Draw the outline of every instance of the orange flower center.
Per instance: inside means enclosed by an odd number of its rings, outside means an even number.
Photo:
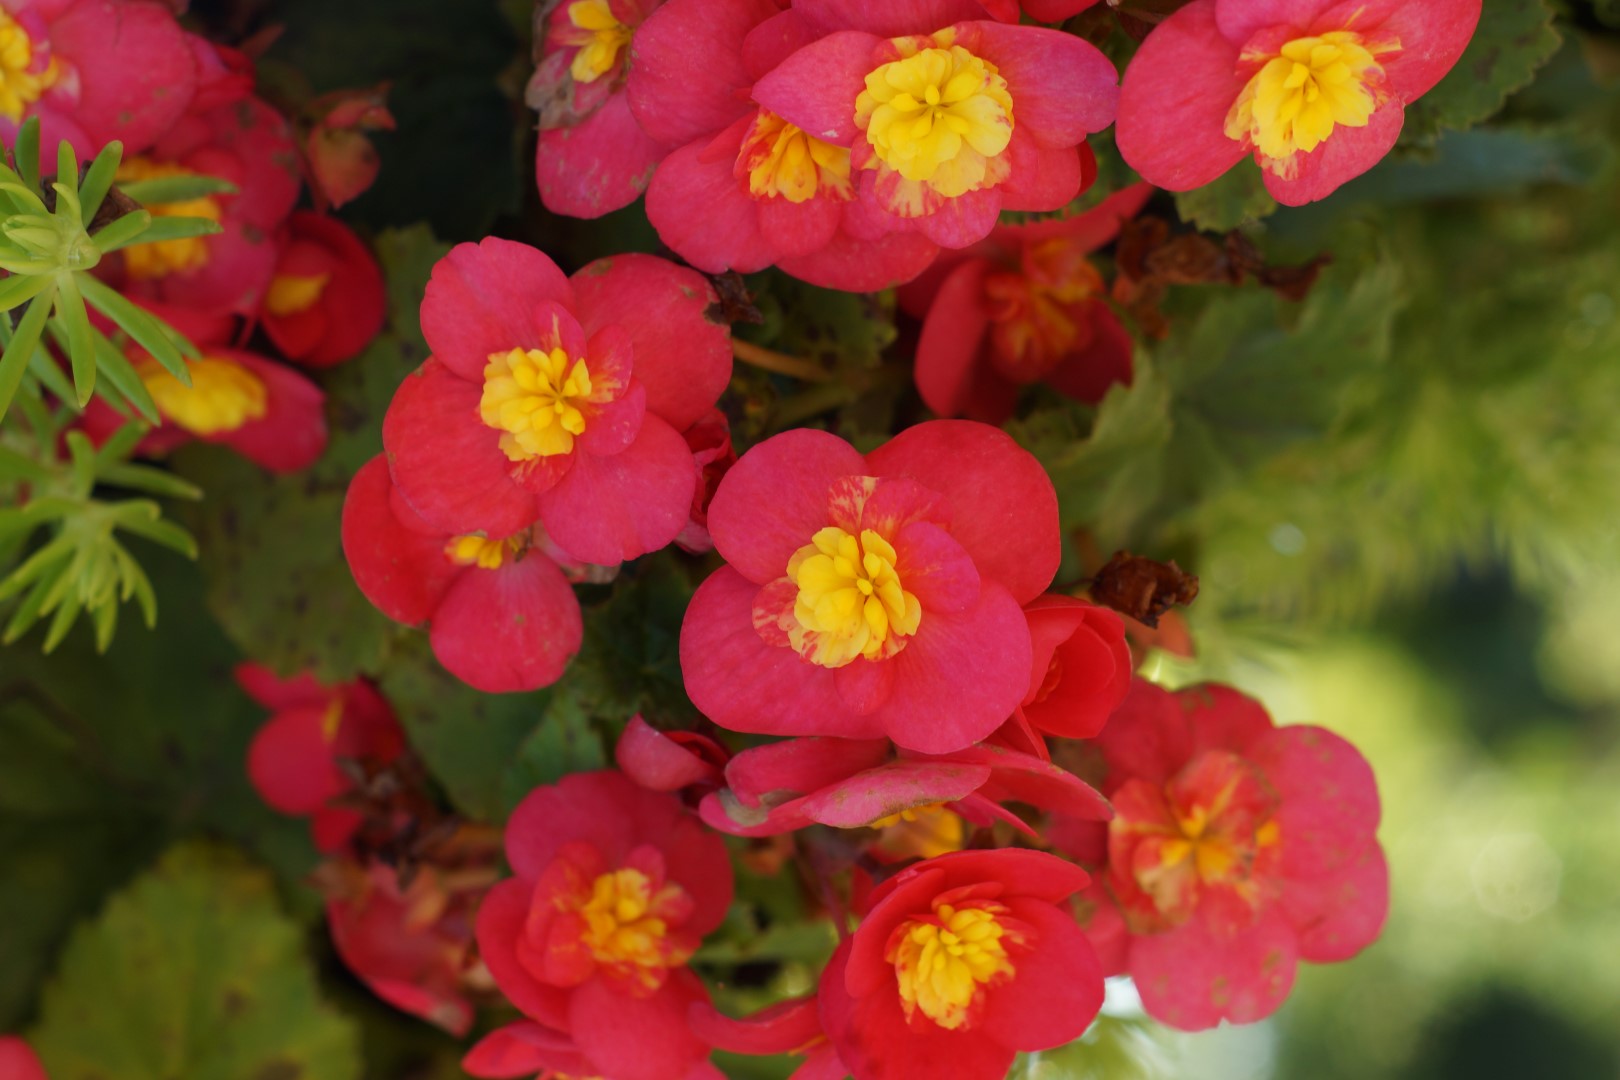
[[[894,965],[902,1007],[909,1021],[918,1012],[942,1028],[953,1030],[972,1027],[983,1008],[984,989],[1009,980],[1016,972],[1005,945],[1023,941],[1021,930],[1007,918],[1009,909],[995,901],[970,900],[958,905],[936,901],[930,915],[917,917],[900,925],[890,938],[885,959]]]

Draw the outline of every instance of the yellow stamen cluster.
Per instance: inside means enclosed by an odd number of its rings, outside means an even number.
[[[36,63],[32,39],[24,28],[4,9],[0,9],[0,115],[15,123],[21,121],[26,110],[57,82],[60,74],[59,66],[53,57],[41,69],[35,71]]]
[[[480,417],[487,426],[503,431],[499,445],[510,461],[520,461],[572,452],[575,437],[584,433],[587,419],[586,410],[592,403],[593,383],[584,359],[571,359],[561,346],[548,351],[515,349],[490,355],[484,371],[484,386],[480,404]]]
[[[153,360],[141,361],[136,368],[163,418],[196,435],[209,436],[233,431],[252,421],[262,419],[267,413],[267,390],[261,378],[233,360],[205,356],[189,363],[192,385],[188,388]]]
[[[901,1003],[909,1021],[917,1010],[937,1025],[950,1031],[971,1026],[981,988],[1011,976],[1015,971],[1002,941],[1007,932],[1001,920],[1007,909],[998,903],[982,901],[959,908],[940,903],[931,920],[914,920],[902,926],[891,940],[886,957],[895,967]]]
[[[878,159],[910,181],[925,182],[940,194],[952,198],[981,187],[989,172],[989,162],[1006,150],[1013,130],[1013,100],[996,66],[959,46],[925,48],[908,57],[885,64],[868,74],[856,104],[856,124],[863,129]]]
[[[571,63],[570,74],[577,83],[590,83],[614,70],[617,66],[620,52],[629,46],[633,32],[631,28],[619,22],[607,0],[576,0],[567,7],[568,18],[578,33],[573,36],[580,46]]]
[[[774,113],[762,110],[745,138],[740,157],[740,166],[747,174],[751,193],[756,197],[779,196],[794,204],[805,202],[819,194],[832,194],[843,199],[851,197],[849,149],[818,140]]]
[[[268,314],[279,317],[286,317],[307,311],[319,301],[330,279],[330,274],[310,275],[275,275],[265,296],[265,309]]]
[[[206,265],[209,259],[207,237],[197,236],[136,244],[124,249],[125,264],[129,275],[141,281],[162,278],[171,274],[195,271]],[[180,166],[139,157],[124,159],[117,170],[116,179],[121,183],[197,175]],[[145,206],[155,217],[174,216],[197,217],[219,222],[224,214],[216,198],[205,196],[194,199]]]
[[[684,898],[684,890],[672,882],[655,891],[647,874],[629,867],[599,875],[592,884],[590,898],[577,910],[586,927],[580,939],[598,963],[620,969],[652,988],[660,984],[667,969],[684,964],[691,953],[670,940],[668,923],[660,913]]]
[[[452,563],[462,566],[475,566],[482,569],[498,569],[511,557],[516,555],[521,548],[521,539],[517,537],[495,540],[472,534],[452,537],[445,545],[445,555]]]
[[[813,662],[833,669],[862,658],[876,660],[894,654],[919,627],[922,611],[916,595],[905,591],[895,567],[898,557],[892,545],[873,530],[863,530],[858,538],[836,525],[818,530],[810,544],[798,550],[789,561],[786,575],[799,587],[793,611],[795,625],[788,630],[794,647]]]
[[[1353,31],[1335,31],[1323,34],[1300,37],[1283,45],[1278,55],[1267,60],[1246,85],[1228,114],[1224,133],[1238,141],[1248,140],[1267,158],[1288,159],[1298,152],[1309,153],[1331,136],[1337,126],[1364,127],[1380,102],[1369,84],[1382,77],[1382,68],[1362,37]]]
[[[871,827],[882,831],[879,845],[885,852],[902,857],[931,858],[951,852],[962,850],[966,834],[965,824],[962,818],[943,804],[930,804],[906,809],[873,822]]]

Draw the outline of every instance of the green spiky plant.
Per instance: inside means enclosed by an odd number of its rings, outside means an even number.
[[[0,643],[11,644],[40,621],[49,620],[43,646],[48,653],[60,643],[82,613],[90,617],[100,650],[112,642],[121,603],[135,599],[149,628],[156,622],[156,599],[149,579],[118,534],[135,534],[193,557],[196,543],[183,529],[163,519],[160,506],[149,497],[107,502],[94,496],[105,485],[153,496],[198,498],[199,490],[165,472],[128,461],[149,425],[160,421],[155,403],[124,349],[132,342],[183,384],[191,385],[187,360],[199,356],[196,347],[168,324],[128,300],[91,274],[105,256],[135,244],[204,236],[221,231],[218,223],[202,218],[151,215],[139,202],[171,202],[235,189],[208,176],[160,179],[113,190],[123,145],[109,143],[81,173],[76,153],[66,141],[57,146],[55,177],[42,177],[38,119],[24,123],[0,170],[0,311],[0,571],[0,606],[12,607],[0,633]],[[70,423],[96,392],[116,411],[132,419],[98,449]],[[90,320],[92,308],[114,326],[111,337]]]

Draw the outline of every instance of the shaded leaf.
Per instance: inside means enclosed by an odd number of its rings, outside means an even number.
[[[1402,142],[1430,145],[1443,129],[1467,129],[1497,113],[1511,94],[1528,84],[1538,69],[1552,57],[1560,45],[1560,36],[1553,24],[1554,12],[1546,0],[1492,0],[1485,4],[1476,34],[1453,70],[1427,94],[1407,107]]]

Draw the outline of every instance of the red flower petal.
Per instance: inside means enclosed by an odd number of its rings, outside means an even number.
[[[1398,101],[1390,100],[1374,111],[1364,128],[1337,127],[1328,138],[1310,153],[1297,153],[1293,160],[1297,170],[1291,179],[1284,179],[1268,169],[1264,175],[1264,183],[1269,193],[1283,205],[1298,206],[1325,198],[1346,182],[1366,172],[1384,158],[1397,141],[1404,123],[1404,108]]]
[[[981,21],[961,29],[963,46],[996,65],[1007,84],[1018,129],[1027,130],[1038,144],[1049,149],[1069,148],[1083,142],[1087,134],[1101,131],[1114,122],[1118,100],[1118,75],[1112,63],[1093,45],[1079,37],[1055,29]]]
[[[900,285],[914,278],[925,269],[938,253],[938,245],[921,234],[912,232],[891,234],[874,240],[858,239],[846,231],[840,231],[821,251],[807,255],[778,259],[778,268],[795,277],[821,287],[856,292],[874,292]]]
[[[982,577],[1002,583],[1021,604],[1040,594],[1055,575],[1061,556],[1056,497],[1050,481],[1038,461],[1002,431],[987,425],[965,421],[932,421],[909,428],[867,457],[872,473],[882,476],[909,476],[948,499],[952,510],[952,536],[970,553]],[[741,466],[728,476],[728,484]]]
[[[1129,691],[1134,667],[1124,633],[1124,624],[1116,613],[1072,598],[1047,595],[1025,606],[1035,650],[1032,654],[1032,680],[1023,705],[1027,720],[1045,733],[1071,738],[1094,738]],[[1056,683],[1046,685],[1055,674]]]
[[[209,355],[237,363],[260,379],[266,391],[266,411],[264,416],[233,430],[206,437],[205,441],[225,444],[266,469],[279,473],[294,472],[308,467],[320,458],[328,443],[324,409],[325,399],[321,390],[299,373],[285,366],[252,354],[234,350],[210,349]]]
[[[810,794],[865,770],[877,767],[889,758],[891,747],[887,740],[855,740],[815,737],[806,737],[767,744],[745,750],[732,759],[725,769],[726,783],[744,805],[758,806],[764,797],[773,793]]]
[[[945,200],[941,207],[925,216],[912,219],[909,225],[941,247],[953,249],[968,247],[986,238],[993,229],[1004,204],[1000,187],[973,191]],[[870,189],[862,186],[862,198],[874,199]]]
[[[999,189],[1004,210],[1043,212],[1060,210],[1080,195],[1086,183],[1081,154],[1074,146],[1052,149],[1039,146],[1020,128],[1015,130],[1009,149],[1013,163],[1012,172]]]
[[[710,284],[698,273],[653,256],[630,254],[593,262],[570,278],[576,297],[575,309],[585,333],[593,335],[615,323],[628,337],[633,347],[635,376],[646,389],[648,410],[682,432],[707,414],[731,380],[732,365],[729,326],[707,314],[718,298]],[[712,221],[713,207],[704,215]]]
[[[646,415],[636,439],[621,452],[603,458],[587,452],[575,452],[573,466],[556,485],[539,496],[540,515],[549,536],[575,559],[609,567],[669,545],[686,525],[696,481],[691,454],[680,434],[656,416]]]
[[[1147,182],[1172,191],[1187,191],[1215,180],[1249,154],[1243,143],[1225,136],[1225,119],[1245,83],[1237,71],[1240,45],[1222,37],[1216,25],[1216,0],[1195,0],[1155,28],[1138,51],[1124,75],[1119,101],[1116,140],[1121,155]]]
[[[385,458],[379,454],[362,467],[352,480],[345,500],[342,522],[342,541],[344,553],[355,582],[367,599],[394,620],[413,626],[427,623],[451,582],[466,570],[447,559],[444,549],[450,537],[422,535],[400,525],[392,510],[392,487]]]
[[[696,706],[719,725],[734,731],[782,735],[813,734],[867,740],[884,734],[874,718],[856,715],[838,696],[833,670],[805,661],[793,649],[766,644],[752,624],[753,605],[760,588],[729,567],[721,567],[700,586],[689,605],[681,630],[680,661],[687,692]]]
[[[646,212],[661,241],[687,261],[711,274],[732,270],[748,274],[772,265],[777,251],[759,228],[757,205],[735,178],[733,157],[711,152],[708,144],[699,140],[673,151],[660,165],[647,191]],[[735,139],[728,130],[714,142],[740,148],[741,133],[752,120],[746,116],[737,122]]]
[[[848,442],[826,432],[797,428],[774,436],[748,450],[727,473],[710,504],[708,524],[717,549],[736,571],[761,586],[782,576],[792,555],[810,542],[815,532],[829,524],[829,497],[832,484],[843,477],[868,475],[871,471],[866,461]]]
[[[335,218],[306,212],[294,212],[288,223],[289,238],[274,273],[305,276],[330,275],[314,305],[302,312],[281,316],[261,310],[261,322],[275,346],[291,359],[312,366],[326,366],[350,359],[362,351],[382,328],[386,311],[386,295],[382,273],[371,253],[352,231]]]
[[[855,828],[868,826],[882,818],[921,806],[953,802],[966,797],[983,785],[990,776],[989,767],[946,760],[902,760],[879,766],[824,788],[802,801],[801,812],[813,821],[840,828]]]
[[[961,612],[978,604],[981,587],[980,577],[968,553],[953,539],[948,531],[928,521],[913,521],[902,528],[893,540],[897,555],[896,571],[906,590],[916,595],[925,612]]]
[[[539,879],[564,846],[583,841],[596,849],[607,863],[618,863],[629,853],[636,825],[627,810],[639,806],[641,791],[619,772],[607,770],[566,775],[558,784],[535,789],[515,808],[506,825],[505,848],[514,872],[529,883]]]
[[[556,682],[580,647],[583,633],[581,612],[572,588],[554,562],[532,549],[520,560],[493,570],[473,568],[452,582],[432,618],[431,641],[435,656],[446,669],[467,684],[488,693],[507,693],[534,690]]]
[[[1020,802],[1072,818],[1103,821],[1113,816],[1109,804],[1097,790],[1067,771],[1039,757],[981,743],[947,755],[950,760],[986,765],[991,769],[991,776],[980,793],[998,802]]]
[[[462,1067],[469,1075],[490,1080],[513,1080],[555,1070],[573,1075],[589,1075],[596,1070],[564,1034],[531,1022],[520,1021],[495,1030],[486,1036],[463,1058]]]
[[[1095,5],[1100,0],[1022,0],[1023,8],[1029,16],[1037,21],[1048,23],[1059,22]]]
[[[982,18],[985,12],[977,0],[886,0],[881,4],[866,3],[861,0],[797,0],[795,10],[813,25],[825,30],[857,30],[882,37],[932,33],[954,23]]]
[[[1072,916],[1049,903],[1017,898],[1008,903],[1012,916],[1035,930],[1029,951],[1018,950],[1013,957],[1014,973],[1008,980],[987,990],[985,1010],[978,1029],[999,1043],[1020,1051],[1036,1051],[1063,1046],[1080,1037],[1100,1011],[1104,996],[1103,972],[1096,952]]]
[[[755,84],[752,96],[761,106],[795,125],[816,139],[846,147],[862,135],[855,123],[855,101],[864,88],[865,76],[880,65],[874,54],[881,40],[869,33],[847,29],[847,23],[837,31],[795,52]],[[801,6],[796,8],[806,19],[816,20],[816,13]]]
[[[629,721],[615,747],[615,761],[619,768],[637,784],[652,791],[675,792],[692,785],[707,783],[719,784],[723,776],[717,765],[650,725],[638,714]]]
[[[174,15],[158,3],[119,3],[112,0],[78,0],[50,25],[51,50],[68,64],[78,84],[78,99],[72,114],[95,146],[79,148],[86,156],[109,141],[122,140],[127,155],[145,150],[178,120],[190,104],[198,79],[196,62]]]
[[[669,146],[680,146],[720,131],[754,110],[745,93],[754,80],[743,64],[742,45],[751,30],[780,10],[775,0],[668,0],[641,25],[631,41],[632,62],[626,88],[629,104],[642,129]]]
[[[753,1056],[793,1053],[822,1036],[817,998],[813,995],[778,1003],[744,1018],[734,1019],[721,1013],[707,1002],[694,1003],[689,1014],[689,1021],[697,1037],[718,1049]]]
[[[0,1040],[0,1076],[8,1080],[50,1080],[36,1054],[25,1041],[15,1036],[2,1036]]]
[[[1374,841],[1332,877],[1287,882],[1282,897],[1282,908],[1298,934],[1300,959],[1318,963],[1347,961],[1378,939],[1387,918],[1390,897],[1389,872],[1382,848]]]
[[[997,583],[985,581],[979,603],[967,612],[925,611],[919,631],[899,654],[880,665],[894,669],[894,685],[886,700],[866,719],[877,724],[897,745],[924,753],[948,753],[980,740],[996,730],[1017,705],[1027,687],[1029,637],[1027,624],[1013,599]]]
[[[513,479],[497,433],[482,423],[478,411],[482,385],[458,377],[432,357],[420,369],[401,383],[384,419],[383,440],[397,492],[425,522],[449,535],[480,532],[489,537],[508,537],[530,526],[539,514],[535,497]]]
[[[1187,1032],[1211,1028],[1224,1019],[1234,1023],[1251,1023],[1269,1016],[1281,1005],[1292,987],[1297,967],[1297,950],[1294,932],[1275,909],[1264,912],[1253,926],[1230,937],[1213,932],[1198,915],[1180,928],[1163,933],[1133,937],[1130,947],[1129,970],[1149,1015],[1170,1026]]]
[[[531,902],[530,889],[519,879],[508,879],[495,885],[480,903],[476,923],[476,935],[480,957],[506,999],[528,1016],[551,1028],[565,1028],[568,1023],[568,991],[539,983],[517,957],[516,944],[524,935]]]
[[[1234,44],[1242,46],[1258,31],[1278,26],[1296,27],[1302,35],[1311,29],[1321,14],[1334,6],[1340,0],[1213,0],[1218,31]],[[1332,29],[1344,29],[1339,24]]]
[[[249,749],[247,761],[248,775],[260,797],[273,809],[282,814],[301,816],[311,814],[348,788],[348,783],[334,762],[332,747],[326,738],[327,708],[323,705],[308,705],[279,711],[256,733]]]
[[[1366,4],[1369,9],[1363,17],[1364,24],[1374,24],[1383,8],[1388,15],[1376,24],[1381,31],[1394,34],[1402,42],[1403,52],[1391,59],[1386,69],[1391,89],[1409,104],[1429,91],[1455,66],[1472,38],[1481,16],[1483,0],[1431,0],[1423,4],[1402,3],[1395,0]]]
[[[1085,304],[1085,312],[1091,326],[1090,343],[1084,350],[1065,357],[1044,379],[1049,386],[1074,399],[1092,404],[1099,404],[1113,385],[1130,386],[1133,376],[1135,343],[1124,326],[1105,301],[1095,300]]]
[[[995,373],[985,359],[983,351],[991,320],[985,300],[984,280],[995,267],[986,259],[966,259],[944,279],[926,315],[916,351],[915,380],[924,402],[942,417],[966,416],[996,424],[1012,415],[1018,388]]]
[[[268,667],[250,662],[241,662],[233,670],[233,675],[240,688],[257,703],[267,709],[276,710],[311,705],[327,705],[333,697],[334,690],[319,683],[312,674],[306,673],[283,679]]]
[[[527,245],[491,237],[476,244],[464,243],[456,246],[435,266],[421,305],[421,330],[440,363],[460,377],[480,384],[491,353],[539,346],[541,327],[536,323],[536,306],[547,300],[571,310],[575,296],[567,280],[549,257]]]
[[[569,1000],[569,1030],[577,1045],[602,1074],[620,1080],[666,1080],[681,1077],[708,1055],[709,1047],[696,1037],[687,1021],[688,1012],[696,1003],[708,1001],[708,994],[694,974],[685,968],[676,970],[657,992],[644,998],[617,993],[605,979],[593,979],[576,989]]]
[[[1276,728],[1249,748],[1245,756],[1261,770],[1282,801],[1275,817],[1281,829],[1282,871],[1289,878],[1311,880],[1335,874],[1373,843],[1380,816],[1380,801],[1372,768],[1356,748],[1336,734],[1318,727],[1301,725]]]
[[[596,111],[574,126],[541,130],[536,151],[536,174],[542,202],[551,212],[577,218],[593,219],[631,204],[643,192],[654,169],[665,153],[665,145],[649,137],[633,117],[625,93],[612,93]]]

